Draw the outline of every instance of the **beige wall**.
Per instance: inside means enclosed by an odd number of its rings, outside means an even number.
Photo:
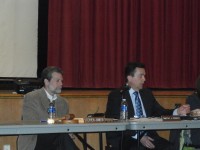
[[[63,91],[62,96],[66,97],[69,102],[70,108],[70,113],[74,113],[76,117],[83,117],[83,118],[87,116],[87,114],[94,113],[98,111],[99,113],[104,112],[105,112],[107,99],[107,94],[108,96],[109,91],[95,90],[86,90],[82,91]],[[11,94],[11,92],[3,91],[0,94],[0,123],[6,120],[20,120],[21,118],[22,103],[23,101],[23,95],[17,94]],[[154,91],[154,94],[159,103],[166,108],[174,108],[174,104],[177,103],[181,103],[181,104],[185,103],[185,99],[190,93],[191,95],[191,91]],[[2,149],[4,144],[10,144],[11,146],[11,150],[16,150],[16,136],[4,136],[0,137],[0,149]],[[97,150],[99,149],[98,140],[98,134],[92,133],[91,134],[87,134],[88,143],[92,145],[91,146]],[[169,131],[163,131],[158,133],[165,138],[168,138],[169,135]],[[81,144],[76,138],[75,140],[77,144],[82,149],[83,149]],[[103,134],[104,140],[103,138],[104,145],[105,147],[105,134]]]

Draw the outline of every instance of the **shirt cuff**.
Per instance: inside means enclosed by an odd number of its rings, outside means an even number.
[[[173,112],[173,115],[178,115],[178,110],[176,108]]]

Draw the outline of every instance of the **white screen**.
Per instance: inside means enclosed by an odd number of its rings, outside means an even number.
[[[38,0],[0,0],[0,77],[37,77],[37,35],[38,29]]]

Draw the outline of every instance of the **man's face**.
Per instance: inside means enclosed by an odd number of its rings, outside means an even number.
[[[127,76],[129,86],[135,90],[138,91],[143,88],[143,85],[146,79],[145,78],[145,69],[143,68],[136,68],[135,71],[134,76],[129,75],[128,78]]]
[[[57,94],[61,93],[63,78],[62,74],[55,72],[53,74],[52,72],[52,77],[50,81],[49,82],[46,78],[45,81],[45,88],[49,93],[50,94]]]

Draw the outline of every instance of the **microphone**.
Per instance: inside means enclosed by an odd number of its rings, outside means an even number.
[[[124,93],[130,89],[129,85],[128,84],[127,82],[125,85],[121,87],[120,92],[123,100],[124,94]]]

